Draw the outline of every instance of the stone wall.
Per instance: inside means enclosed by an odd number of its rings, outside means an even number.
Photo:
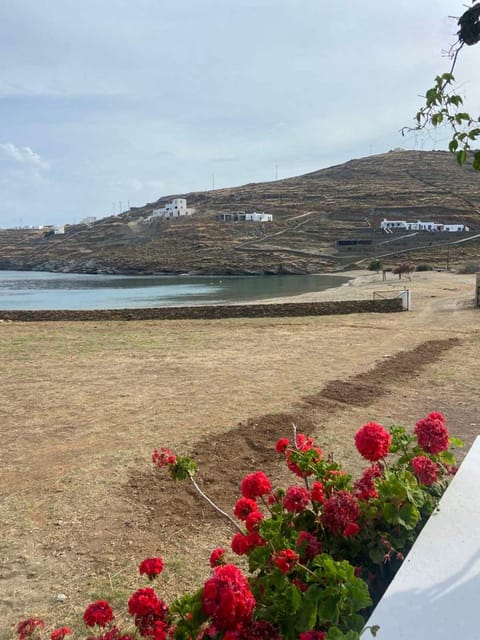
[[[393,299],[302,303],[270,304],[230,305],[220,305],[131,309],[91,310],[0,310],[0,320],[21,321],[64,321],[138,320],[201,319],[211,319],[261,317],[284,317],[326,315],[361,313],[386,313],[402,311],[402,301],[398,298]]]

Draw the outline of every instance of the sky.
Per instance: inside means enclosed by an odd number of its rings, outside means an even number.
[[[449,69],[450,63],[444,52],[456,41],[457,22],[448,16],[461,16],[466,6],[459,0],[399,0],[394,3],[377,0],[175,0],[11,0],[0,5],[0,227],[74,223],[90,216],[100,218],[168,196],[290,177],[396,148],[445,149],[450,137],[445,129],[426,135],[411,134],[403,138],[399,129],[410,124],[435,76]],[[480,100],[478,73],[480,47],[463,47],[455,73],[467,105],[475,116]]]

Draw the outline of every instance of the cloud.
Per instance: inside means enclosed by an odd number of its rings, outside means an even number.
[[[9,158],[23,165],[29,166],[42,169],[49,169],[49,165],[39,154],[35,152],[29,147],[18,147],[11,143],[2,143],[0,146],[0,151]]]
[[[149,190],[162,190],[165,186],[164,181],[160,180],[153,179],[145,180],[141,180],[135,177],[127,182],[128,187],[136,192],[140,191]]]

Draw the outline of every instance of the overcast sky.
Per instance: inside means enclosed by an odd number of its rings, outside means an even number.
[[[395,148],[445,149],[448,136],[444,130],[432,138],[401,137],[399,129],[410,123],[435,75],[449,69],[449,62],[441,53],[455,41],[456,22],[447,16],[462,14],[466,6],[459,0],[398,0],[394,3],[376,0],[168,0],[11,0],[0,5],[0,226],[74,223],[87,216],[103,217],[131,205],[137,207],[166,195],[231,186],[293,176]],[[480,102],[479,64],[480,48],[472,47],[463,50],[455,71],[468,105],[476,116]]]

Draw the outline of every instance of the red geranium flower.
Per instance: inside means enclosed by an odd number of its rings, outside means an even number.
[[[358,450],[361,455],[368,460],[374,462],[379,460],[387,455],[391,441],[391,435],[379,424],[375,422],[369,422],[358,431],[355,437],[355,443]]]
[[[289,512],[301,512],[306,506],[310,500],[310,495],[307,489],[303,487],[292,486],[287,489],[287,491],[283,501],[283,505],[285,509]]]
[[[155,591],[150,587],[139,589],[131,596],[128,602],[128,608],[130,615],[134,616],[134,622],[141,635],[154,635],[154,629],[159,626],[157,623],[166,623],[168,612],[168,608],[165,602],[157,597]]]
[[[331,532],[334,536],[345,535],[354,535],[355,528],[350,527],[351,524],[355,524],[359,514],[359,509],[357,500],[352,494],[345,490],[341,490],[333,493],[324,504],[323,508],[322,521],[326,529]]]
[[[170,449],[165,447],[163,447],[158,450],[155,447],[152,457],[152,461],[156,466],[161,467],[168,465],[172,465],[176,463],[176,457]]]
[[[247,516],[251,513],[258,510],[258,506],[255,500],[250,498],[242,497],[236,503],[234,509],[234,515],[241,520],[246,520]]]
[[[426,418],[419,420],[416,424],[414,431],[417,437],[418,442],[421,448],[428,453],[437,454],[447,449],[449,442],[449,436],[448,431],[445,425],[445,417],[440,413],[434,412],[429,414]]]
[[[33,633],[37,629],[44,628],[44,624],[43,620],[39,619],[29,618],[18,623],[17,625],[16,632],[18,636],[18,640],[24,640],[28,638],[32,638]]]
[[[204,612],[212,618],[213,625],[220,631],[234,630],[250,623],[255,604],[255,600],[250,588],[248,581],[238,568],[230,564],[216,567],[212,577],[205,582],[202,594],[202,607]]]
[[[280,551],[274,558],[275,563],[282,573],[285,574],[292,570],[300,558],[299,554],[290,549],[286,549]]]
[[[312,457],[312,463],[319,462],[322,458],[323,453],[319,447],[315,447],[313,439],[309,438],[304,434],[301,433],[296,435],[296,450],[300,452],[314,451],[315,453]],[[311,470],[304,472],[293,458],[296,451],[288,450],[287,455],[287,467],[298,476],[303,478],[310,475],[314,472]]]
[[[258,530],[260,524],[264,519],[264,515],[259,511],[254,511],[247,516],[245,523],[248,532],[252,533]]]
[[[378,494],[374,483],[374,479],[382,475],[382,469],[377,465],[373,465],[365,469],[361,477],[354,483],[354,493],[358,500],[365,501],[378,498]]]
[[[249,553],[253,549],[258,546],[263,546],[265,542],[257,532],[253,531],[253,532],[246,535],[240,532],[236,533],[232,539],[231,544],[232,551],[238,555],[244,555]]]
[[[252,500],[263,495],[269,494],[272,488],[270,481],[263,471],[257,471],[244,477],[241,484],[241,490],[244,497],[252,499]]]
[[[277,442],[275,448],[278,453],[285,453],[286,450],[290,444],[290,443],[289,439],[285,438],[280,438]]]
[[[104,627],[115,618],[111,607],[107,601],[103,600],[99,600],[88,605],[84,613],[83,618],[86,625],[92,627],[96,625]]]
[[[326,638],[326,632],[322,631],[318,631],[312,630],[311,631],[301,632],[299,636],[299,640],[325,640]]]
[[[425,456],[417,456],[412,459],[411,463],[413,470],[419,481],[421,483],[427,486],[430,486],[438,480],[438,468],[435,463]]]
[[[299,532],[297,539],[296,545],[300,552],[301,558],[307,560],[311,560],[317,555],[321,553],[322,549],[322,543],[312,533],[303,530]]]
[[[72,633],[71,629],[65,626],[55,630],[51,632],[50,640],[63,640],[65,636]]]
[[[223,548],[215,548],[211,553],[209,561],[210,562],[210,566],[213,568],[220,565],[225,564],[224,561],[225,549]]]
[[[325,500],[325,491],[323,483],[319,481],[314,481],[311,491],[311,497],[312,501],[317,502],[323,504]]]
[[[140,575],[146,575],[151,581],[162,572],[164,565],[162,557],[156,557],[154,558],[147,558],[142,561],[139,566],[139,571]]]

